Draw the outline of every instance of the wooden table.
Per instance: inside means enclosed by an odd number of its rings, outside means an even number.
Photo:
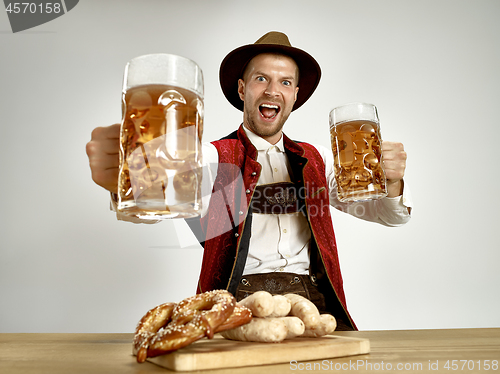
[[[385,372],[416,373],[500,373],[500,328],[484,329],[418,330],[354,332],[337,332],[337,335],[370,339],[371,353],[362,355],[317,361],[289,363],[285,364],[203,371],[207,374],[218,373],[282,373],[341,372],[380,373]],[[150,363],[137,364],[131,353],[132,334],[14,334],[2,333],[0,337],[0,374],[83,373],[87,374],[112,373],[166,373],[170,371]]]

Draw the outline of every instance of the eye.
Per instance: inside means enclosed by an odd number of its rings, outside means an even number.
[[[287,86],[291,86],[291,82],[286,80],[284,82],[283,80],[283,85]]]
[[[265,80],[266,79],[262,76],[259,76],[255,79],[260,82],[264,82]]]

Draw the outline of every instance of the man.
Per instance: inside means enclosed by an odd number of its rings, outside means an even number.
[[[312,300],[321,312],[327,312],[336,316],[339,330],[351,330],[357,328],[347,310],[330,211],[330,204],[352,214],[361,206],[364,213],[361,218],[391,226],[401,225],[409,220],[411,208],[403,185],[406,157],[402,144],[385,142],[382,147],[389,197],[377,201],[344,205],[337,201],[332,152],[324,147],[295,142],[284,136],[283,127],[290,113],[300,107],[312,95],[320,80],[321,70],[314,58],[302,50],[292,47],[286,35],[271,31],[253,44],[242,46],[229,53],[220,66],[220,81],[224,94],[231,104],[243,112],[243,123],[237,131],[220,140],[203,145],[204,163],[216,163],[220,166],[217,171],[209,204],[201,218],[187,220],[205,250],[197,293],[220,288],[227,289],[240,299],[258,290],[264,290],[274,293],[298,293]],[[87,148],[94,181],[112,192],[116,191],[118,159],[117,155],[119,126],[95,129]],[[233,165],[241,174],[241,183],[235,183],[234,168],[224,168],[223,165]]]

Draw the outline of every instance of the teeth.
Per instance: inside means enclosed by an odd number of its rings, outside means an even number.
[[[276,105],[267,104],[263,104],[260,106],[273,109],[277,109],[276,110],[280,108]]]

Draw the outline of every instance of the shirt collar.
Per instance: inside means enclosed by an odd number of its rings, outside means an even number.
[[[279,141],[274,145],[270,143],[266,140],[249,130],[243,125],[243,128],[248,138],[258,151],[267,151],[276,147],[278,151],[283,152],[284,152],[283,134],[281,137]]]

